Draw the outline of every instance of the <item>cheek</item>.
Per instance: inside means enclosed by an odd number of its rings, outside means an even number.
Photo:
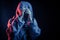
[[[22,12],[18,7],[17,11],[18,15],[20,15],[21,17],[22,13]]]

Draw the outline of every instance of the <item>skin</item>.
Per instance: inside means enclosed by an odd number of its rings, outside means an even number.
[[[34,18],[34,20],[33,19],[32,9],[31,8],[30,9],[26,6],[26,4],[29,4],[28,6],[30,5],[28,2],[22,2],[18,4],[17,9],[16,9],[16,15],[12,17],[11,19],[10,18],[7,25],[7,30],[6,30],[7,36],[8,36],[8,40],[11,40],[12,39],[10,34],[14,33],[14,40],[18,40],[19,39],[19,40],[21,40],[21,38],[23,36],[24,37],[24,40],[26,40],[26,34],[25,34],[25,30],[23,29],[23,26],[26,24],[27,27],[26,28],[28,27],[29,28],[29,31],[31,36],[31,40],[34,40],[35,38],[36,37],[40,35],[41,29],[39,28],[36,19]],[[29,15],[28,18],[27,18],[28,20],[27,20],[27,24],[23,18],[24,18],[24,15],[25,15],[24,12],[26,11],[26,13]],[[17,26],[18,30],[15,28],[16,27],[15,24],[16,22],[18,22],[18,26]],[[20,7],[21,6],[21,3],[23,3],[22,9]],[[20,38],[19,38],[19,35],[21,36]],[[17,39],[18,36],[18,39]],[[27,3],[25,4],[25,3]],[[15,22],[15,21],[17,21]],[[33,21],[35,21],[33,22]],[[30,6],[31,7],[31,6]],[[31,10],[30,10],[31,9]],[[30,26],[30,27],[29,27]],[[21,35],[22,35],[22,36]],[[23,35],[24,35],[24,36]]]

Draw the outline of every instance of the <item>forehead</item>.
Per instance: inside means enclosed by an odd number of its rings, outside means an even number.
[[[24,2],[24,1],[20,3],[20,9],[23,10],[27,8],[30,9],[30,3],[26,2]]]

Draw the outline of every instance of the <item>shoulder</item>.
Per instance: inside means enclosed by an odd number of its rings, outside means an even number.
[[[14,23],[15,19],[16,21],[15,16],[14,16],[8,20],[7,26],[8,28],[12,26],[11,25]]]

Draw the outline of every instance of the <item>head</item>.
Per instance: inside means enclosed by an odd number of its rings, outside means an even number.
[[[32,21],[33,19],[33,12],[31,4],[27,2],[23,1],[21,1],[18,5],[16,11],[16,17],[19,17],[17,16],[22,17],[23,20],[25,21],[29,20]]]

